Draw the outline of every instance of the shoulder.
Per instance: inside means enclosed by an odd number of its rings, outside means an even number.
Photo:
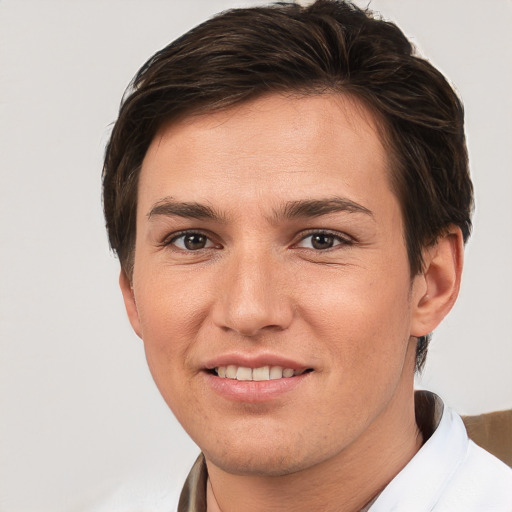
[[[460,416],[443,404],[439,397],[423,392],[417,403],[424,409],[421,414],[433,427],[433,432],[422,447],[397,476],[390,482],[370,509],[371,512],[412,512],[512,512],[512,469],[468,439],[466,429]]]
[[[450,474],[446,474],[443,488],[439,492],[436,503],[432,510],[436,512],[512,512],[512,469],[495,457],[468,439],[466,429],[460,416],[448,407],[444,406],[440,423],[434,435],[431,450],[431,455],[435,456],[436,460],[431,459],[432,465],[441,464],[451,468]],[[448,459],[445,454],[449,452],[448,445],[458,447]],[[442,455],[439,449],[444,445]]]
[[[495,457],[469,440],[465,457],[458,466],[453,476],[448,483],[435,510],[444,511],[465,511],[508,512],[512,511],[512,469]]]

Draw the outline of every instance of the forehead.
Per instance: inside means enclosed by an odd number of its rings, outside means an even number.
[[[219,112],[186,117],[162,127],[152,141],[143,162],[139,184],[139,206],[144,210],[148,203],[162,198],[164,193],[180,200],[228,200],[231,205],[236,195],[240,205],[246,206],[257,198],[260,202],[271,196],[278,201],[281,195],[291,199],[302,199],[306,196],[343,194],[348,193],[357,201],[377,190],[379,185],[390,192],[388,155],[380,135],[380,124],[372,112],[358,100],[348,95],[328,94],[305,96],[288,96],[273,94],[234,106]]]

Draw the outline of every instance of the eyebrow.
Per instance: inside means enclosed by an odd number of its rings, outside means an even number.
[[[315,217],[339,212],[360,213],[373,217],[373,213],[367,208],[353,201],[346,198],[336,197],[331,198],[291,201],[287,202],[284,208],[280,211],[275,212],[275,219],[284,218],[290,220],[298,218],[304,218]]]
[[[349,199],[337,197],[322,199],[315,199],[288,201],[282,209],[275,211],[272,217],[272,221],[278,221],[282,219],[291,220],[299,218],[311,218],[338,212],[361,213],[373,217],[373,213],[367,208]],[[210,220],[220,222],[226,222],[226,218],[221,214],[209,206],[195,202],[180,202],[175,200],[171,197],[167,197],[158,201],[152,206],[147,215],[148,219],[158,216],[175,216],[205,220]]]
[[[167,197],[158,201],[152,206],[147,215],[148,220],[157,216],[175,216],[205,220],[206,219],[220,222],[224,222],[225,218],[219,213],[209,206],[195,202],[180,202],[175,200],[171,197]]]

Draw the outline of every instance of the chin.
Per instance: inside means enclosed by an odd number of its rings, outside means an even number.
[[[219,441],[213,446],[203,446],[203,450],[206,460],[225,472],[236,475],[247,476],[273,477],[290,475],[312,467],[328,459],[335,454],[331,453],[332,445],[328,449],[317,446],[312,443],[306,443],[303,434],[291,431],[285,436],[269,433],[252,437],[237,435],[225,436],[227,438]]]
[[[230,455],[211,453],[205,453],[206,460],[225,472],[230,474],[242,476],[271,477],[276,477],[290,475],[305,469],[312,465],[303,460],[297,460],[297,457],[281,454],[265,454],[263,451],[257,454],[244,452],[237,455]]]

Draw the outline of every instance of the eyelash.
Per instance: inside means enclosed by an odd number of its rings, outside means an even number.
[[[335,232],[327,230],[317,229],[313,229],[305,233],[295,245],[297,245],[305,240],[310,237],[319,236],[332,237],[337,243],[331,247],[323,249],[316,249],[317,252],[325,252],[338,246],[350,246],[355,244],[355,240],[349,236],[345,234],[340,234],[339,232]]]
[[[317,252],[325,252],[340,245],[345,246],[349,246],[354,245],[355,240],[347,235],[341,235],[340,233],[327,230],[315,229],[303,233],[299,241],[293,244],[296,249],[309,249],[314,250]],[[205,247],[194,250],[175,246],[175,243],[181,238],[192,235],[196,235],[207,238],[207,242],[214,244],[211,238],[207,233],[197,230],[187,230],[175,233],[174,233],[163,241],[160,245],[166,247],[173,246],[177,250],[188,252],[197,252],[201,250],[207,250],[214,247]],[[310,237],[316,236],[332,237],[336,243],[333,246],[322,249],[299,247],[297,246]]]
[[[196,252],[202,249],[193,250],[189,250],[178,247],[175,244],[176,241],[187,236],[196,235],[207,238],[207,242],[213,243],[211,237],[208,233],[203,232],[199,230],[187,230],[174,233],[165,239],[160,245],[165,247],[174,246],[175,249],[180,250],[186,252]],[[210,249],[213,247],[204,247],[203,249]]]

